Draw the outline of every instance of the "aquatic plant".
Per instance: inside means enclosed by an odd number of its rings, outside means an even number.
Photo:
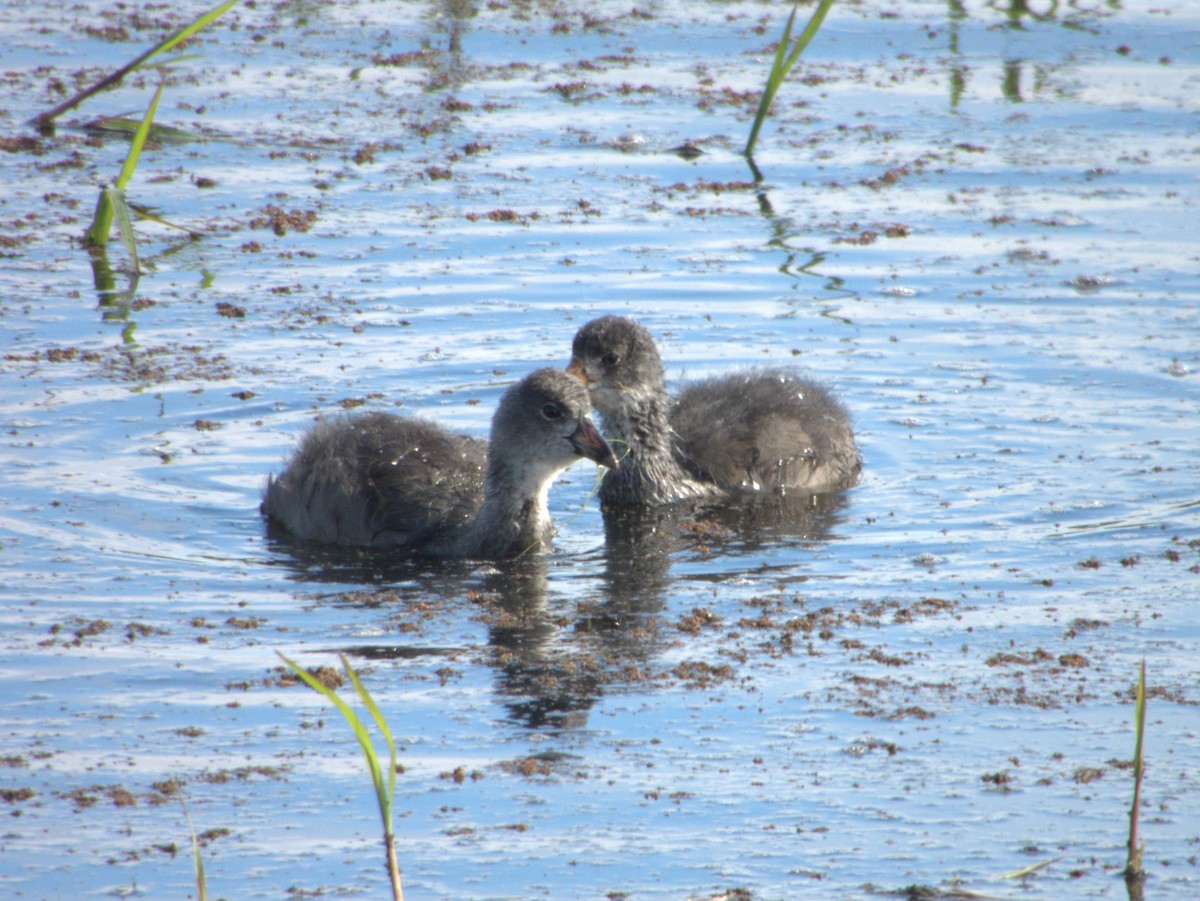
[[[132,261],[134,284],[140,269],[129,206],[124,198],[124,191],[135,170],[153,123],[153,119],[165,85],[165,60],[155,64],[160,70],[160,81],[147,112],[133,133],[130,149],[115,184],[102,186],[91,224],[85,235],[85,242],[93,247],[106,248],[112,225],[116,222],[124,245]],[[35,117],[32,122],[42,131],[51,131],[55,119],[93,95],[120,82],[125,76],[194,35],[233,7],[240,0],[227,0],[178,30],[116,71],[75,95],[60,105]],[[140,216],[163,222],[155,216],[139,211]],[[186,57],[178,57],[169,62],[179,62]]]
[[[120,173],[114,183],[101,188],[92,222],[85,235],[85,243],[100,248],[106,247],[114,219],[117,223],[123,243],[130,257],[135,275],[141,272],[129,209],[125,199],[125,189],[135,170],[147,137],[166,82],[160,81],[150,105],[131,141],[130,147]]]
[[[199,843],[185,803],[181,795],[180,801],[184,811],[184,815],[187,820],[191,838],[193,863],[197,890],[198,901],[207,901],[207,895],[206,878]]]
[[[1138,830],[1142,783],[1144,769],[1143,750],[1146,710],[1145,679],[1145,661],[1143,657],[1136,692],[1135,717],[1135,748],[1133,760],[1134,782],[1133,798],[1130,811],[1129,835],[1127,850],[1127,862],[1124,875],[1133,895],[1134,884],[1140,886],[1146,875],[1142,865],[1144,842],[1140,839]]]
[[[227,0],[221,4],[175,32],[119,69],[84,90],[79,92],[53,109],[40,114],[31,121],[41,130],[49,130],[58,116],[74,108],[93,95],[117,84],[128,74],[157,56],[168,51],[206,27],[239,2],[239,0]]]
[[[366,726],[357,714],[334,691],[286,656],[277,652],[285,664],[310,687],[330,700],[353,730],[363,752],[372,779],[383,826],[387,870],[392,888],[394,901],[404,901],[396,853],[392,822],[397,757],[395,744],[385,718],[372,697],[363,685],[344,654],[339,654],[345,672],[387,744],[390,754],[386,784],[379,759]]]
[[[745,156],[752,161],[753,153],[761,127],[767,116],[771,105],[783,81],[821,26],[834,0],[820,0],[813,12],[806,27],[789,50],[793,26],[799,6],[799,1],[793,7],[777,49],[744,152]]]

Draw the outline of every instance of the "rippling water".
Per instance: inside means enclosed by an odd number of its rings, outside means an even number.
[[[100,184],[116,176],[128,144],[83,126],[100,115],[141,115],[157,80],[150,74],[91,100],[42,137],[26,122],[196,15],[206,4],[82,4],[33,10],[11,1],[0,8],[7,85],[0,207],[0,416],[3,805],[11,815],[0,843],[0,886],[12,898],[195,893],[181,795],[199,834],[213,896],[278,898],[286,892],[378,895],[385,890],[377,818],[353,736],[312,692],[279,686],[277,649],[315,667],[347,651],[390,719],[402,749],[395,832],[410,898],[701,898],[740,886],[757,898],[848,897],[920,886],[1016,897],[1123,897],[1136,667],[1146,658],[1150,698],[1143,830],[1150,895],[1185,899],[1197,894],[1200,535],[1200,319],[1195,232],[1200,19],[1189,9],[1059,5],[1040,18],[997,4],[839,4],[781,92],[758,146],[759,185],[740,154],[785,10],[752,3],[621,5],[343,3],[242,6],[216,24],[171,76],[157,120],[202,137],[147,150],[127,195],[205,236],[194,242],[153,223],[136,224],[147,269],[131,294],[119,242],[106,255],[113,282],[80,245]],[[354,406],[419,413],[481,435],[503,387],[540,364],[566,365],[573,331],[598,313],[635,315],[658,337],[671,382],[756,364],[793,365],[832,384],[854,414],[865,462],[862,484],[811,509],[605,525],[585,466],[570,469],[550,497],[560,531],[553,554],[514,564],[437,566],[306,553],[268,536],[256,511],[261,486],[314,417]],[[1049,860],[1024,880],[1004,875]]]

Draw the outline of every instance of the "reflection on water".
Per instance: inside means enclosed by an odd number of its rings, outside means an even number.
[[[643,510],[607,510],[604,519],[605,541],[597,592],[588,595],[573,618],[552,607],[548,595],[548,554],[482,564],[470,561],[429,559],[367,549],[351,549],[294,541],[286,531],[266,521],[271,552],[291,570],[290,579],[309,586],[357,584],[364,587],[321,597],[319,603],[384,610],[399,597],[415,598],[458,617],[467,605],[487,626],[487,652],[481,659],[496,671],[495,691],[513,723],[535,732],[578,729],[587,726],[587,714],[609,686],[627,687],[662,678],[655,663],[671,636],[662,620],[674,580],[671,564],[681,556],[729,555],[757,561],[762,552],[783,546],[807,551],[827,541],[846,515],[851,490],[814,495],[803,493],[736,496],[724,502]],[[456,654],[464,650],[399,641],[403,628],[372,643],[337,648],[355,657],[375,661]],[[796,581],[792,564],[789,581]]]
[[[489,603],[489,642],[493,650],[492,663],[500,672],[496,686],[513,720],[531,730],[582,728],[588,712],[609,685],[623,690],[662,677],[656,664],[665,644],[673,640],[673,631],[663,622],[674,577],[670,569],[677,555],[703,546],[705,555],[733,551],[750,555],[770,546],[811,544],[825,540],[845,503],[844,494],[750,500],[700,509],[679,506],[666,510],[606,513],[604,554],[598,593],[585,599],[569,627],[547,608],[545,559],[497,569],[483,579],[483,594]]]
[[[1194,511],[1200,510],[1200,499],[1181,502],[1145,504],[1121,517],[1085,522],[1073,522],[1051,535],[1052,538],[1066,538],[1076,534],[1102,532],[1133,532],[1142,531],[1148,528],[1163,528]],[[1087,515],[1084,510],[1072,515],[1082,517]],[[1060,521],[1065,517],[1059,516]]]
[[[569,632],[564,632],[564,623],[547,604],[546,561],[545,556],[488,574],[482,599],[487,611],[489,663],[496,671],[495,690],[513,723],[536,732],[584,727],[588,713],[601,693],[603,681],[599,662],[573,646]]]
[[[1055,76],[1061,74],[1063,66],[1030,61],[1041,55],[1034,43],[1043,39],[1039,31],[1044,25],[1073,30],[1086,29],[1098,31],[1100,21],[1120,12],[1119,3],[1101,5],[1073,0],[1067,4],[1052,0],[1034,6],[1025,0],[989,0],[987,6],[1005,18],[1009,41],[1005,50],[1007,56],[1001,67],[998,87],[1001,96],[1009,103],[1017,104],[1047,93],[1058,99],[1071,98],[1075,92]],[[961,0],[948,0],[946,26],[948,34],[947,48],[951,61],[947,68],[949,79],[949,109],[958,110],[967,90],[970,75],[975,67],[971,65],[973,39],[964,37],[964,33],[979,28],[979,23]],[[1031,46],[1022,53],[1022,39]]]

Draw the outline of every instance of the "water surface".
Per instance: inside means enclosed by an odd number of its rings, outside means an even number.
[[[12,815],[0,841],[0,882],[7,897],[194,896],[185,798],[215,897],[385,893],[377,815],[353,736],[312,692],[280,686],[278,650],[316,667],[350,654],[401,743],[395,826],[410,898],[699,898],[740,887],[756,898],[857,897],[915,886],[1019,898],[1124,897],[1135,671],[1145,657],[1151,694],[1142,828],[1150,894],[1185,899],[1197,894],[1200,631],[1200,413],[1196,244],[1200,19],[1189,9],[1064,4],[1038,17],[998,4],[838,4],[779,97],[758,149],[759,185],[740,154],[785,10],[762,4],[305,3],[240,7],[211,29],[170,77],[158,121],[200,136],[148,150],[127,193],[202,239],[138,223],[145,273],[131,293],[119,243],[97,264],[80,244],[99,185],[116,177],[128,144],[84,127],[96,117],[144,111],[157,79],[141,76],[66,115],[53,135],[38,135],[27,120],[131,58],[206,6],[84,2],[65,8],[0,7],[6,55],[0,227],[0,423],[4,805]],[[831,384],[853,412],[866,466],[861,484],[808,510],[749,520],[735,513],[644,526],[602,521],[585,466],[570,469],[550,498],[560,531],[553,554],[513,564],[439,566],[305,553],[267,534],[256,510],[262,484],[313,418],[352,407],[416,412],[481,436],[503,387],[539,365],[565,365],[575,329],[605,312],[637,316],[659,339],[671,382],[755,364],[792,365]],[[1004,875],[1051,860],[1022,880]]]

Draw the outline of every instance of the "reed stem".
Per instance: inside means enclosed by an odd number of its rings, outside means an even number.
[[[1146,713],[1145,674],[1145,661],[1143,657],[1136,692],[1135,721],[1135,748],[1133,761],[1134,779],[1134,790],[1129,819],[1129,834],[1127,850],[1127,863],[1124,873],[1127,883],[1141,883],[1144,879],[1143,858],[1144,844],[1139,835],[1139,823],[1144,766],[1143,747]]]
[[[820,0],[805,28],[789,51],[793,26],[799,6],[799,1],[793,7],[775,55],[746,146],[743,152],[754,169],[752,157],[759,133],[771,105],[783,81],[820,28],[834,0]]]
[[[196,33],[234,6],[240,0],[228,0],[217,7],[173,33],[157,45],[144,52],[133,60],[91,86],[76,94],[58,106],[35,117],[32,122],[39,130],[44,132],[52,129],[54,121],[62,114],[74,108],[93,95],[117,84],[128,74],[155,56],[171,49]]]

